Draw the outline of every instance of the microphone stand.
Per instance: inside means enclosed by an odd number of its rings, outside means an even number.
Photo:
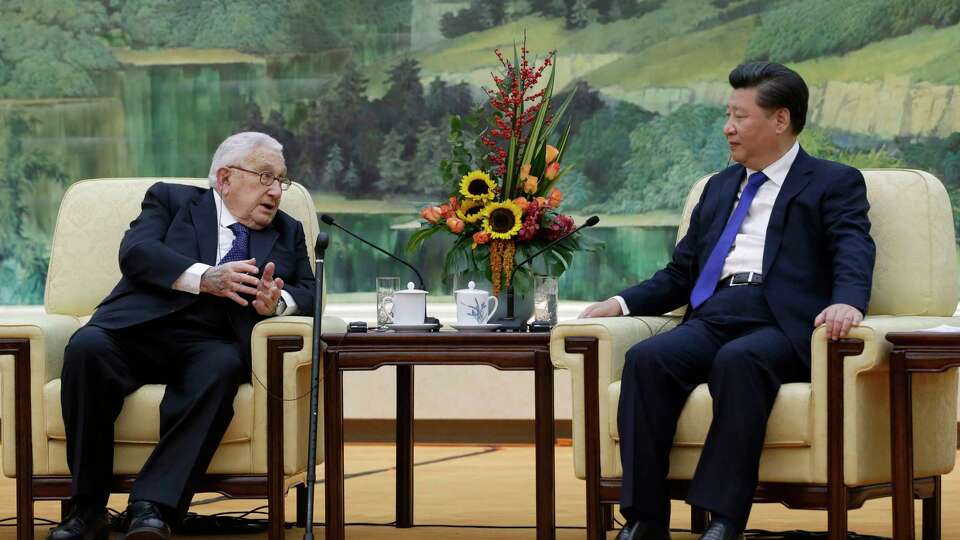
[[[506,292],[507,298],[507,315],[496,322],[500,325],[499,331],[516,332],[525,330],[526,325],[526,321],[516,319],[515,314],[515,296],[514,285],[515,279],[511,279],[511,282]],[[552,241],[542,248],[519,263],[514,266],[514,276],[519,269],[547,250],[576,233],[585,228],[595,226],[599,221],[599,216],[590,216],[585,223],[576,228],[564,235]]]
[[[324,255],[329,242],[329,235],[321,231],[318,235],[315,247],[316,265],[315,298],[313,321],[311,377],[311,394],[309,435],[308,444],[306,519],[304,540],[313,540],[314,495],[316,479],[317,427],[318,417],[319,379],[321,345],[321,329],[323,301]]]

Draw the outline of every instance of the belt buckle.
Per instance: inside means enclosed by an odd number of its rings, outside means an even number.
[[[736,277],[741,274],[735,274],[731,277],[730,284],[731,287],[735,286],[739,286],[748,285],[752,282],[754,276],[754,272],[750,271],[752,272],[747,272],[747,276],[746,281],[738,282]]]

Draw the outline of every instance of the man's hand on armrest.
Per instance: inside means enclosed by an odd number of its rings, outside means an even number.
[[[834,341],[845,338],[851,328],[859,325],[863,318],[863,314],[855,307],[845,304],[834,304],[824,309],[816,318],[814,324],[815,328],[825,323],[826,337]]]
[[[610,317],[614,317],[624,315],[620,304],[615,298],[611,298],[604,301],[592,304],[585,309],[579,316],[579,318]]]

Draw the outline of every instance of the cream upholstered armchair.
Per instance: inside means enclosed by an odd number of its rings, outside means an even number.
[[[960,318],[952,317],[957,305],[956,247],[950,203],[943,185],[934,177],[918,170],[864,170],[877,257],[868,316],[845,340],[829,344],[821,327],[812,336],[812,382],[785,384],[781,388],[770,417],[759,472],[760,483],[754,499],[759,502],[780,502],[791,508],[827,509],[831,539],[847,538],[847,509],[860,507],[867,499],[889,496],[891,474],[888,375],[888,332],[913,330],[945,324],[960,325]],[[573,389],[573,434],[575,475],[586,479],[588,539],[597,540],[611,524],[612,505],[618,502],[622,474],[618,443],[617,410],[625,351],[638,341],[673,328],[681,319],[676,313],[657,317],[629,317],[586,319],[560,323],[552,332],[551,356],[556,366],[571,370]],[[957,372],[953,371],[913,376],[915,494],[924,500],[924,538],[939,537],[940,476],[953,470],[956,451]],[[712,400],[706,384],[693,391],[680,417],[670,458],[671,497],[682,499],[695,470],[712,417]],[[679,234],[684,234],[691,213],[707,178],[703,178],[690,190],[683,213]],[[701,531],[706,522],[705,512],[692,509],[692,529]]]
[[[0,318],[0,380],[2,384],[2,455],[4,475],[17,478],[18,540],[32,538],[33,528],[21,525],[32,522],[34,499],[69,499],[71,486],[66,458],[65,435],[60,403],[60,377],[64,348],[71,335],[90,318],[92,311],[119,280],[118,249],[123,233],[138,212],[147,188],[158,180],[206,187],[207,179],[129,179],[84,180],[72,185],[63,196],[51,247],[43,314]],[[297,486],[297,521],[303,524],[305,504],[306,443],[309,417],[309,399],[292,400],[309,393],[313,317],[291,316],[265,319],[252,331],[252,382],[241,386],[234,401],[235,414],[211,463],[199,492],[220,492],[237,498],[268,498],[271,539],[283,538],[285,494],[290,487]],[[128,491],[132,481],[159,439],[159,405],[164,392],[164,385],[145,385],[127,397],[115,428],[114,492]],[[294,183],[282,198],[281,209],[303,223],[311,264],[318,223],[312,198],[304,187]],[[323,329],[335,332],[346,328],[342,320],[325,316]]]

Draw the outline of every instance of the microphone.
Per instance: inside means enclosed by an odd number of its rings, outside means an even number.
[[[323,299],[322,295],[324,272],[324,261],[325,251],[329,243],[329,235],[324,232],[319,232],[315,246],[316,269],[315,288],[315,298],[313,320],[311,380],[311,403],[310,407],[311,420],[309,425],[307,481],[306,482],[308,495],[306,503],[308,516],[313,516],[313,497],[315,489],[316,476],[317,431],[319,398],[320,358],[322,348],[321,344]],[[304,540],[313,540],[312,519],[307,519]]]
[[[526,321],[517,321],[514,314],[515,303],[514,296],[514,281],[512,279],[507,291],[507,315],[498,321],[503,329],[510,331],[519,331],[524,325]],[[585,228],[595,226],[599,221],[599,217],[595,215],[590,217],[581,225],[549,243],[541,249],[514,266],[514,272],[550,248]]]
[[[391,258],[401,263],[411,269],[416,275],[418,279],[418,285],[421,290],[426,290],[422,276],[416,268],[408,262],[360,237],[342,226],[336,223],[333,217],[327,214],[322,214],[320,217],[321,221],[326,224],[337,228],[351,236],[386,255]]]

